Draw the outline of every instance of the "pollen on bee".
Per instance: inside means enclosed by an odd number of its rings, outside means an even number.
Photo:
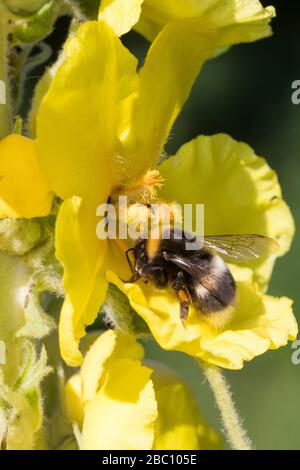
[[[181,290],[178,291],[178,296],[180,300],[186,303],[189,303],[190,301],[189,297],[188,296],[185,291]]]

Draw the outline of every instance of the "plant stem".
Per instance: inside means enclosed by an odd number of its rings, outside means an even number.
[[[230,388],[221,371],[218,367],[200,362],[201,367],[215,396],[216,403],[219,409],[226,434],[229,442],[232,449],[237,450],[251,450],[252,448],[251,442],[247,434],[247,432],[244,428],[235,406]]]
[[[12,117],[9,94],[10,95],[8,72],[8,62],[7,58],[8,52],[8,42],[7,38],[8,32],[8,17],[7,12],[3,4],[2,0],[0,0],[0,139],[4,137],[10,133],[12,129]]]

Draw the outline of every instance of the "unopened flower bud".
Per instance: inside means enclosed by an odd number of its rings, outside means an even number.
[[[27,253],[32,249],[40,242],[42,236],[42,228],[38,221],[21,219],[2,219],[0,222],[0,250],[8,253],[12,255],[16,255],[21,256]]]
[[[44,4],[46,4],[48,0],[5,0],[4,2],[8,9],[12,12],[17,14],[21,16],[24,15],[28,15],[33,14],[40,10],[40,8],[42,8]]]

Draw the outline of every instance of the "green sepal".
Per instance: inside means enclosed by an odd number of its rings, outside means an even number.
[[[41,305],[38,294],[32,291],[29,295],[24,309],[25,321],[25,325],[16,332],[16,337],[24,337],[31,338],[40,339],[48,335],[56,328],[56,324],[53,318],[46,314]]]
[[[22,390],[25,394],[29,393],[29,394],[39,386],[42,380],[47,374],[51,372],[52,368],[47,366],[47,355],[46,350],[44,346],[42,346],[39,358],[37,357],[36,350],[34,344],[28,340],[24,340],[24,356],[23,367],[20,373],[20,375],[15,387],[18,390]]]
[[[34,448],[36,432],[41,428],[43,417],[43,411],[40,384],[42,380],[51,370],[47,365],[47,356],[45,348],[43,346],[39,358],[37,356],[34,344],[28,340],[24,340],[18,344],[22,352],[22,366],[20,370],[18,379],[14,385],[9,387],[5,382],[4,375],[0,373],[0,415],[3,419],[0,428],[0,439],[2,448],[28,450]]]
[[[108,289],[104,304],[101,310],[103,322],[109,327],[115,328],[125,333],[133,334],[137,337],[143,337],[151,334],[148,326],[144,320],[133,310],[127,298],[117,287],[110,283]]]

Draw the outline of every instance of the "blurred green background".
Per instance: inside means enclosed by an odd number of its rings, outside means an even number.
[[[184,143],[200,134],[228,133],[237,140],[245,141],[253,147],[258,155],[264,156],[277,172],[283,189],[284,196],[292,209],[297,225],[300,220],[300,185],[298,180],[300,169],[300,106],[293,105],[291,99],[292,90],[291,85],[294,80],[300,79],[300,2],[283,0],[271,2],[277,9],[277,18],[273,21],[274,37],[253,44],[236,46],[224,55],[207,63],[195,85],[189,100],[175,126],[168,147],[168,152],[173,153]],[[231,383],[237,405],[253,443],[257,449],[300,449],[299,425],[300,421],[300,365],[293,365],[291,361],[292,350],[290,345],[277,351],[271,351],[245,365],[241,371],[227,372],[226,376]],[[147,356],[171,365],[194,392],[203,414],[216,428],[220,428],[219,416],[211,393],[198,368],[190,358],[181,354],[164,352],[151,343],[146,343]],[[289,254],[277,262],[269,293],[276,295],[286,295],[295,300],[295,313],[300,317],[297,311],[300,301],[298,262],[300,255],[300,243],[297,235]],[[62,18],[48,41],[56,54],[59,49],[69,22]],[[123,41],[142,58],[146,52],[147,43],[135,33],[130,33]],[[26,85],[28,90],[33,88],[39,69]],[[270,2],[261,2],[266,6]]]

